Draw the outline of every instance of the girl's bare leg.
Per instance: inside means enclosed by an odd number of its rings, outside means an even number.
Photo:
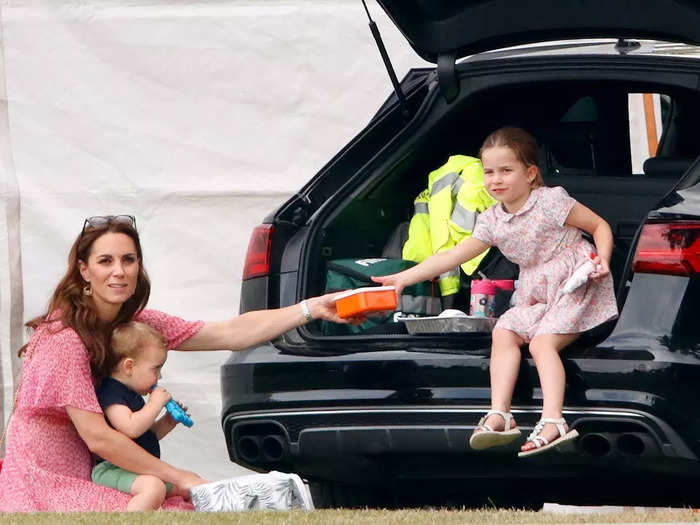
[[[545,334],[534,337],[530,343],[529,348],[537,369],[543,396],[543,403],[542,418],[562,418],[562,412],[566,380],[564,368],[559,353],[564,348],[578,338],[580,334]],[[540,435],[550,441],[559,437],[559,432],[554,424],[546,424]],[[536,448],[534,443],[527,441],[520,450],[525,451]],[[568,426],[564,426],[568,431]]]
[[[510,413],[512,397],[520,366],[521,356],[520,348],[524,343],[523,339],[515,333],[509,330],[497,328],[492,332],[492,347],[490,361],[490,372],[492,409]],[[495,430],[504,430],[505,421],[498,415],[492,415],[484,422]],[[512,420],[511,429],[518,425]]]

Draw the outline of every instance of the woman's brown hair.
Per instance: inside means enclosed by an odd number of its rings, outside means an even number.
[[[539,150],[538,145],[535,139],[532,135],[520,128],[508,126],[497,129],[486,138],[479,151],[479,157],[481,158],[484,150],[495,147],[507,147],[513,151],[517,159],[527,167],[534,166],[538,168],[536,176],[532,183],[533,188],[544,186],[544,182],[539,169]]]
[[[53,321],[55,313],[59,312],[63,326],[72,328],[79,336],[87,348],[92,372],[99,379],[109,373],[109,354],[110,338],[113,328],[131,320],[135,314],[146,306],[150,293],[150,282],[143,264],[142,252],[139,237],[134,225],[124,221],[109,220],[102,224],[95,226],[87,224],[72,246],[68,258],[68,270],[59,283],[49,303],[46,313],[27,322],[25,326],[35,329],[43,323]],[[107,232],[125,234],[131,238],[134,243],[139,264],[139,271],[134,294],[123,303],[115,320],[110,323],[101,322],[98,316],[92,298],[84,294],[83,290],[86,284],[81,275],[79,261],[87,263],[94,242]],[[19,350],[20,357],[26,352],[27,344]]]

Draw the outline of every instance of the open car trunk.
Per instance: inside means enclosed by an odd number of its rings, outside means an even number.
[[[540,145],[540,164],[546,186],[564,186],[570,195],[604,218],[611,226],[615,239],[611,268],[620,307],[624,304],[637,232],[647,215],[674,186],[698,153],[692,125],[700,114],[695,90],[658,84],[611,80],[606,82],[598,80],[565,83],[560,80],[516,83],[477,91],[464,96],[451,106],[445,106],[439,96],[423,105],[419,132],[413,130],[410,141],[396,148],[391,162],[385,163],[337,202],[329,204],[327,213],[321,215],[309,249],[306,268],[307,295],[323,293],[329,261],[346,258],[363,259],[382,257],[390,239],[400,225],[411,219],[415,196],[428,186],[428,173],[444,164],[452,154],[477,156],[482,142],[490,132],[504,125],[520,126],[533,134]],[[630,132],[630,97],[652,92],[661,103],[664,128],[656,160],[646,164],[646,170],[633,169]],[[468,278],[462,274],[463,287],[453,306],[468,312]],[[403,331],[382,328],[355,335],[376,337]],[[601,340],[613,328],[614,323],[600,333]],[[310,327],[311,335],[321,335],[319,327]]]
[[[574,2],[553,2],[549,0],[436,0],[377,0],[419,55],[429,61],[438,62],[440,56],[462,57],[479,52],[516,45],[572,38],[628,37],[667,40],[696,44],[700,43],[700,6],[695,2],[680,0],[593,0]]]

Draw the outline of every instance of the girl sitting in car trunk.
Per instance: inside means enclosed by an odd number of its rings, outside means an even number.
[[[439,275],[480,254],[491,246],[497,246],[508,259],[520,266],[519,283],[513,307],[499,318],[493,330],[490,364],[491,390],[491,409],[479,422],[470,439],[470,445],[475,451],[509,443],[519,438],[521,433],[510,411],[511,400],[520,365],[522,345],[528,344],[538,372],[543,396],[542,417],[521,448],[518,456],[529,456],[549,450],[577,437],[577,430],[570,430],[562,415],[566,374],[558,353],[584,332],[618,316],[609,265],[613,241],[611,228],[601,217],[569,196],[562,187],[545,187],[538,167],[537,144],[533,137],[520,128],[504,127],[495,131],[487,137],[480,151],[486,189],[498,202],[479,215],[472,236],[450,250],[436,254],[410,269],[388,276],[372,278],[378,283],[395,286],[398,294],[407,286]],[[569,293],[563,291],[564,284],[593,253],[594,270],[586,284]],[[582,230],[593,237],[595,248],[581,236]]]

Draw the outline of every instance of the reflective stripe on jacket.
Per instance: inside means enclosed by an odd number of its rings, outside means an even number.
[[[462,155],[456,155],[450,157],[444,165],[429,174],[428,188],[419,194],[414,201],[414,214],[409,227],[409,237],[404,246],[402,255],[404,259],[420,262],[433,254],[450,249],[464,239],[471,235],[479,212],[483,211],[496,202],[485,190],[482,165],[479,159]],[[455,293],[459,290],[459,267],[439,276],[441,292],[443,296]],[[466,274],[471,275],[489,250],[460,265]]]
[[[403,247],[402,252],[402,258],[409,261],[420,262],[424,260],[432,254],[432,249],[430,237],[430,230],[428,204],[429,198],[429,190],[425,189],[414,199],[414,213],[409,225],[408,238]]]

